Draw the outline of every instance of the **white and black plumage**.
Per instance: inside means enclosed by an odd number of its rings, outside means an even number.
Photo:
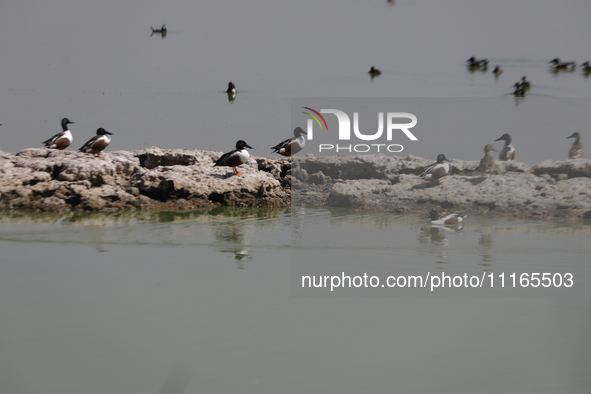
[[[420,178],[431,182],[433,186],[437,180],[437,184],[440,184],[438,180],[446,176],[449,172],[449,164],[443,162],[445,161],[449,161],[444,154],[439,154],[437,158],[437,162],[425,168],[420,177]]]
[[[233,82],[229,82],[228,87],[226,91],[228,97],[228,101],[232,102],[233,101],[235,100],[237,92],[236,88]]]
[[[513,145],[511,143],[512,140],[510,135],[508,134],[504,134],[503,136],[496,140],[494,141],[504,140],[505,144],[501,151],[500,150],[499,159],[502,161],[513,161],[515,158],[515,149]]]
[[[298,127],[294,129],[294,137],[286,140],[271,148],[273,151],[273,153],[277,153],[286,156],[291,156],[297,153],[302,150],[305,145],[306,141],[305,136],[303,136],[308,134],[302,128]]]
[[[531,88],[531,84],[529,80],[528,80],[526,76],[523,76],[520,83],[520,86],[524,88],[522,89],[528,90]]]
[[[519,82],[517,82],[513,85],[515,89],[513,95],[520,97],[521,97],[525,96],[526,92],[526,91],[525,87]]]
[[[62,150],[68,147],[72,143],[73,139],[71,132],[68,127],[68,124],[75,124],[66,118],[63,118],[61,122],[62,127],[63,131],[55,135],[49,139],[43,142],[46,148]]]
[[[431,223],[437,225],[454,225],[458,224],[464,220],[467,215],[462,215],[457,211],[443,217],[440,217],[439,213],[437,209],[434,209],[430,211],[430,213],[422,218],[424,219],[431,218]]]
[[[576,132],[570,136],[566,138],[575,138],[575,141],[569,151],[569,158],[572,159],[583,158],[584,156],[584,149],[580,141],[581,135],[580,137],[580,133]]]
[[[78,151],[86,153],[91,153],[100,158],[103,158],[100,154],[109,144],[111,141],[111,133],[102,128],[99,128],[96,133],[97,135],[85,143]]]
[[[225,166],[232,167],[234,174],[239,176],[243,173],[237,171],[236,167],[247,162],[250,157],[250,155],[246,148],[254,149],[245,142],[244,140],[239,140],[236,144],[236,149],[224,154],[215,162],[214,167],[221,166]]]
[[[497,65],[493,71],[492,73],[496,76],[494,77],[499,77],[503,72],[504,71],[500,68],[501,67]]]

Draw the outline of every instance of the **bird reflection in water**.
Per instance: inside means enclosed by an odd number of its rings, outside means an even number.
[[[492,234],[481,233],[479,240],[479,253],[482,258],[483,263],[479,264],[485,267],[489,267],[491,262],[493,261],[492,252],[492,248],[493,244],[492,239]],[[488,271],[490,269],[484,269]]]
[[[221,225],[216,231],[215,234],[216,239],[224,245],[218,250],[223,253],[233,253],[238,269],[244,269],[244,262],[253,259],[250,255],[250,251],[247,245],[248,242],[241,228],[233,224]]]
[[[460,225],[451,228],[441,225],[437,225],[423,226],[420,231],[419,238],[419,242],[423,244],[429,244],[433,245],[432,250],[432,254],[434,254],[441,260],[446,259],[447,255],[446,250],[449,245],[447,235],[451,233],[456,233],[462,230],[464,226]],[[444,264],[447,262],[437,261],[438,264]],[[437,268],[443,268],[442,266]]]

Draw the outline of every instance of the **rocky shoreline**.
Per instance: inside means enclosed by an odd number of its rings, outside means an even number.
[[[320,157],[309,155],[293,158],[293,166],[289,158],[270,159],[254,157],[239,169],[244,173],[239,177],[233,176],[230,168],[213,166],[213,162],[223,153],[194,150],[166,150],[153,147],[145,150],[107,152],[104,160],[77,152],[42,149],[27,149],[15,154],[0,152],[0,209],[21,209],[58,212],[75,211],[101,211],[151,209],[190,209],[223,205],[249,207],[285,207],[292,204],[340,207],[359,210],[422,213],[436,207],[443,211],[456,210],[471,214],[533,218],[591,218],[591,160],[544,161],[532,167],[520,162],[497,162],[494,170],[488,173],[477,172],[478,161],[451,160],[450,173],[436,188],[418,178],[424,167],[433,161],[413,156],[401,157],[383,155]]]

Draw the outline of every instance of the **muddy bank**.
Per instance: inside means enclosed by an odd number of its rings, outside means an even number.
[[[143,150],[107,152],[104,160],[76,152],[41,149],[27,149],[15,154],[0,152],[0,209],[19,208],[33,210],[62,212],[71,211],[99,211],[147,209],[190,209],[223,205],[250,207],[283,207],[291,205],[324,205],[362,210],[422,213],[434,208],[495,216],[512,216],[538,218],[591,218],[591,160],[580,159],[554,162],[545,161],[533,167],[519,162],[496,162],[496,167],[486,173],[478,170],[479,161],[451,160],[450,173],[436,188],[417,177],[426,165],[433,164],[431,160],[413,156],[401,157],[378,155],[346,157],[315,157],[311,155],[294,158],[293,168],[288,158],[272,159],[254,157],[240,168],[243,176],[235,177],[230,168],[213,167],[213,161],[223,153],[194,150],[163,150],[155,147]]]

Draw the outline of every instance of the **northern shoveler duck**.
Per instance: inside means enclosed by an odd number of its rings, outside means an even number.
[[[477,67],[485,67],[488,65],[488,61],[487,59],[483,59],[479,60],[474,57],[470,57],[466,62],[467,62],[468,67],[476,68]]]
[[[109,144],[111,142],[111,138],[112,137],[108,136],[113,134],[102,128],[98,128],[96,133],[97,135],[85,143],[78,151],[86,153],[91,153],[100,158],[104,158],[100,154]]]
[[[548,63],[553,65],[552,67],[556,70],[570,70],[575,68],[577,63],[573,62],[560,62],[559,58],[556,58],[552,60]]]
[[[504,134],[503,136],[496,140],[494,141],[504,140],[505,144],[499,155],[500,160],[503,161],[513,161],[515,158],[515,149],[511,144],[511,138],[509,134]]]
[[[584,149],[580,141],[580,133],[576,132],[570,136],[566,138],[575,138],[575,141],[572,146],[569,152],[569,158],[572,159],[583,158],[584,156]]]
[[[591,66],[589,62],[587,61],[581,65],[582,68],[585,73],[591,73]]]
[[[71,132],[68,127],[68,124],[75,124],[66,118],[63,118],[61,121],[63,131],[55,135],[49,139],[43,142],[46,148],[62,150],[66,148],[71,144],[73,140]]]
[[[236,167],[240,166],[240,165],[245,163],[249,160],[250,156],[249,152],[245,149],[247,148],[254,149],[245,142],[244,140],[239,140],[236,144],[236,149],[230,152],[224,154],[215,162],[214,167],[219,166],[223,166],[232,167],[234,174],[239,176],[243,173],[237,171]]]
[[[431,182],[434,187],[436,181],[438,185],[439,184],[438,180],[446,176],[449,172],[449,164],[443,162],[445,161],[449,161],[444,154],[439,154],[437,158],[437,162],[429,166],[424,170],[420,176],[420,178]]]
[[[151,26],[150,26],[152,33],[151,35],[156,34],[161,34],[163,38],[166,36],[167,32],[167,26],[165,23],[160,29],[156,28],[154,28]]]
[[[531,85],[530,81],[528,80],[526,76],[523,76],[521,80],[521,81],[520,85],[525,89],[530,89]]]
[[[302,128],[298,127],[294,129],[294,137],[286,140],[271,148],[273,151],[273,153],[278,153],[284,156],[291,156],[297,153],[302,150],[305,145],[306,141],[304,135],[308,134]]]
[[[490,144],[486,144],[484,149],[485,155],[481,160],[479,165],[477,168],[478,171],[487,172],[493,171],[494,170],[496,166],[494,158],[490,152],[491,151],[496,151],[492,145]]]
[[[497,65],[493,71],[493,73],[496,77],[500,76],[503,72],[503,70]]]
[[[421,219],[431,218],[431,223],[437,225],[454,225],[458,224],[464,220],[467,215],[460,215],[458,211],[452,213],[441,218],[438,209],[432,209],[430,213]]]
[[[377,69],[373,66],[372,66],[369,72],[370,75],[372,79],[376,77],[377,76],[381,75],[381,71]]]
[[[525,96],[526,92],[526,90],[523,85],[518,82],[516,82],[513,86],[515,89],[513,93],[512,94],[516,96]]]

